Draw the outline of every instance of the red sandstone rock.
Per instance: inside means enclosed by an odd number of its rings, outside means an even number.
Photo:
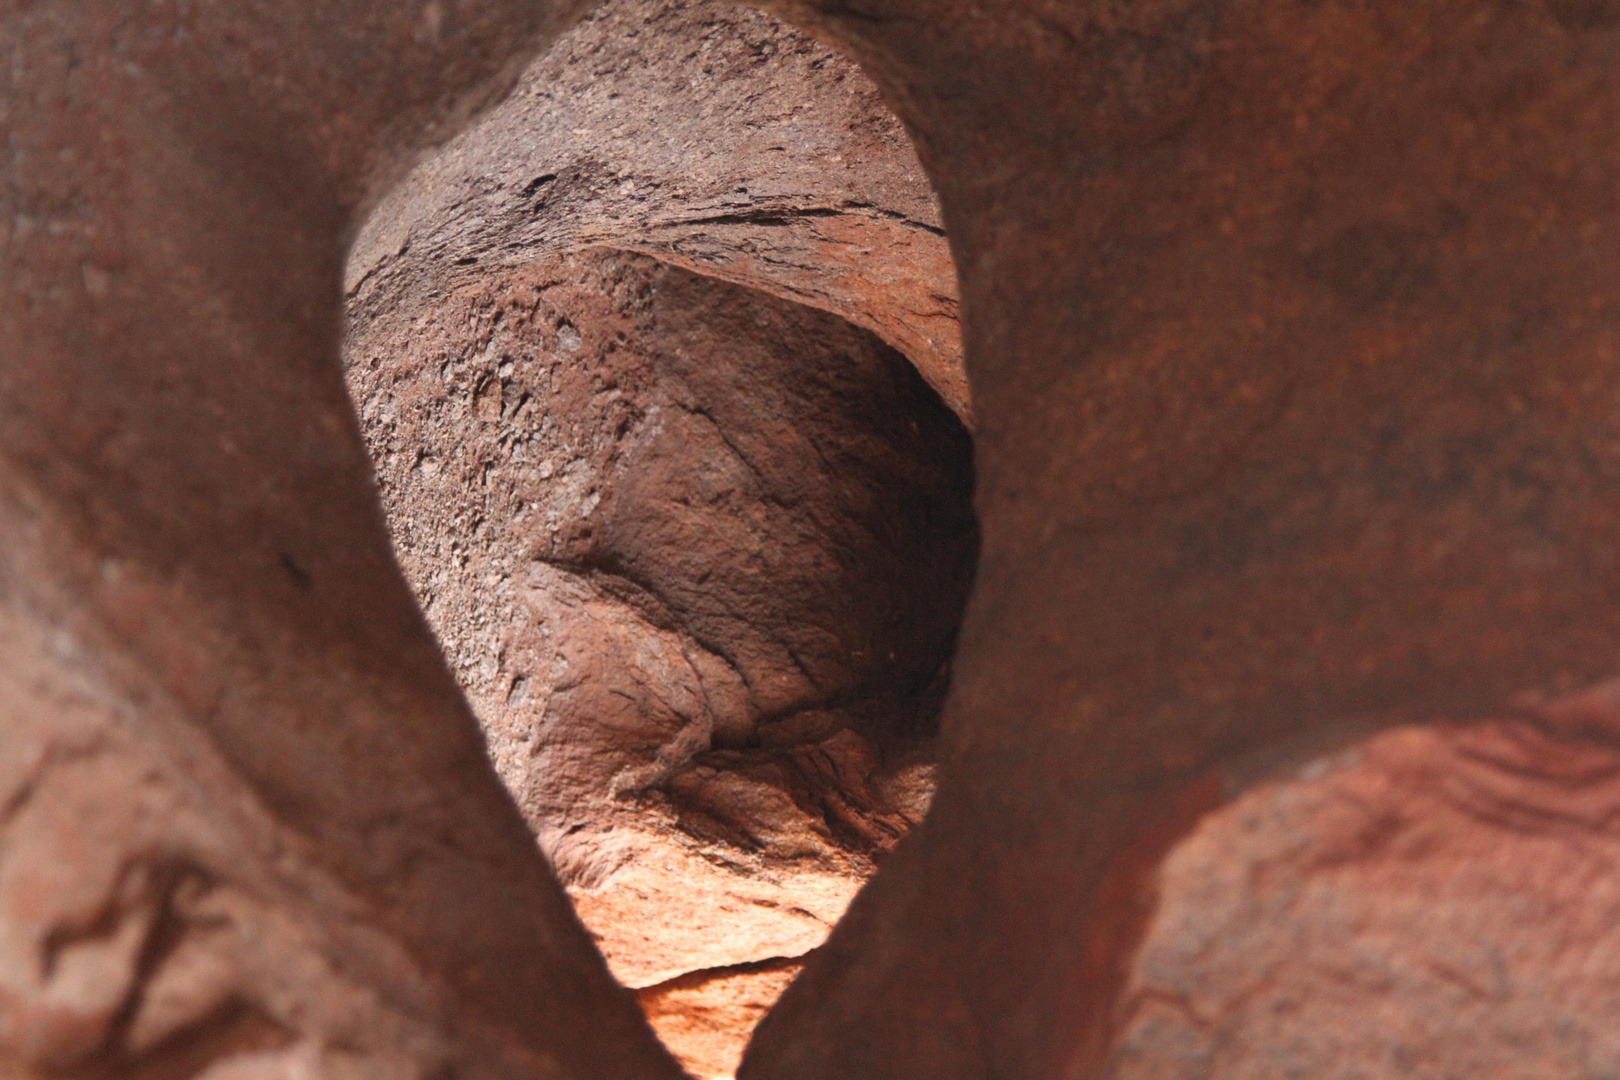
[[[759,1078],[1089,1076],[1162,1062],[1236,1069],[1520,1069],[1506,1034],[1532,1042],[1537,1071],[1610,1069],[1612,1048],[1587,1017],[1606,1006],[1605,944],[1610,758],[1603,733],[1542,710],[1538,729],[1421,730],[1443,717],[1502,716],[1522,694],[1598,684],[1615,673],[1615,512],[1620,22],[1607,2],[1425,0],[967,4],[956,0],[877,0],[866,6],[782,3],[798,24],[845,42],[899,111],[935,179],[959,264],[986,544],[946,710],[936,802],[767,1018],[740,1071]],[[6,152],[0,159],[0,769],[0,1044],[9,1073],[43,1075],[674,1076],[591,948],[481,752],[476,729],[393,562],[336,361],[341,251],[361,215],[419,147],[448,133],[567,8],[489,0],[382,5],[246,0],[175,6],[39,0],[0,7]],[[1223,812],[1233,771],[1294,741],[1365,744],[1362,760],[1257,787]],[[1315,1026],[1281,1035],[1278,1013],[1230,997],[1235,982],[1276,1006],[1321,970],[1343,977],[1301,1011]],[[1415,1019],[1436,1001],[1502,1027],[1419,1047]],[[1188,958],[1199,931],[1163,884],[1194,889],[1225,936]],[[1182,994],[1231,1042],[1207,1052],[1154,987]],[[1207,851],[1275,874],[1239,898]],[[1252,926],[1256,912],[1317,948],[1283,951]],[[506,404],[483,386],[468,408],[493,424]],[[1280,911],[1289,885],[1334,904]],[[1428,939],[1412,949],[1392,924],[1404,909]],[[1470,951],[1453,927],[1511,938]],[[1515,987],[1554,999],[1527,1020]]]
[[[703,1080],[733,1076],[743,1047],[735,1033],[751,1031],[801,968],[798,962],[777,961],[714,971],[689,974],[640,991],[638,997],[655,1030],[693,1077]]]
[[[350,258],[350,356],[391,357],[384,371],[350,370],[405,567],[481,716],[494,756],[618,978],[639,987],[703,969],[800,955],[819,944],[882,853],[920,817],[930,785],[926,739],[943,685],[939,675],[969,572],[965,484],[950,492],[924,475],[941,464],[966,477],[965,443],[936,462],[939,419],[863,373],[829,399],[795,370],[839,365],[873,346],[831,320],[785,315],[791,308],[713,285],[660,292],[661,327],[634,315],[653,292],[645,262],[555,255],[610,243],[837,313],[899,345],[960,416],[970,417],[955,323],[954,276],[933,197],[904,134],[854,65],[765,16],[717,6],[607,5],[535,62],[510,100],[410,176],[372,215]],[[910,417],[923,420],[921,443],[893,442]],[[544,313],[510,298],[529,287]],[[896,464],[922,485],[896,489]],[[752,1024],[730,1032],[735,1057]],[[670,395],[668,372],[691,384]],[[868,453],[887,440],[891,461]]]
[[[848,43],[906,120],[939,191],[962,276],[964,328],[975,402],[983,553],[945,715],[938,791],[926,823],[898,850],[761,1027],[740,1074],[757,1078],[1095,1076],[1105,1068],[1157,867],[1176,839],[1221,804],[1224,763],[1292,739],[1341,737],[1346,727],[1494,715],[1524,690],[1590,685],[1614,674],[1620,564],[1614,557],[1620,259],[1615,176],[1620,173],[1620,38],[1611,7],[1485,3],[1089,3],[984,9],[947,1],[859,9],[805,3],[787,9]]]
[[[1526,719],[1391,731],[1252,790],[1206,820],[1167,857],[1160,875],[1161,898],[1124,998],[1114,1078],[1281,1076],[1605,1076],[1620,1068],[1620,1049],[1611,1020],[1620,1004],[1620,971],[1614,963],[1620,902],[1620,754],[1611,743],[1560,735]],[[1605,727],[1620,730],[1611,704]]]
[[[599,251],[545,262],[460,291],[417,316],[374,319],[350,339],[350,373],[403,564],[481,716],[496,760],[620,980],[639,988],[699,970],[801,955],[819,944],[879,857],[921,816],[929,790],[929,739],[975,548],[966,433],[894,351],[834,317],[631,255]]]
[[[482,738],[393,559],[337,358],[343,239],[367,194],[387,185],[416,146],[501,91],[509,59],[554,32],[566,8],[486,5],[449,19],[438,4],[300,8],[280,2],[129,7],[93,2],[0,5],[0,37],[9,72],[0,93],[7,152],[0,156],[0,824],[0,1071],[9,1076],[673,1077],[679,1074],[596,954],[483,752]]]
[[[357,241],[346,268],[352,324],[415,305],[469,281],[564,252],[599,246],[633,250],[831,312],[874,332],[910,358],[951,409],[971,426],[971,401],[962,364],[955,273],[933,192],[906,135],[858,66],[767,15],[717,3],[622,2],[606,4],[535,61],[509,99],[410,176],[378,206]]]

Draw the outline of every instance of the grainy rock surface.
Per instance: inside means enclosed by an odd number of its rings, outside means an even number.
[[[466,284],[412,317],[374,318],[350,338],[349,373],[402,563],[482,720],[494,759],[618,977],[637,988],[703,969],[798,956],[819,945],[878,859],[921,817],[931,790],[933,733],[976,550],[968,434],[897,351],[835,316],[630,253],[587,250]]]
[[[902,118],[934,180],[959,271],[983,546],[941,722],[935,798],[761,1023],[738,1074],[774,1080],[1094,1079],[1115,1069],[1519,1076],[1611,1071],[1610,848],[1620,531],[1620,8],[1606,0],[868,0],[777,0],[795,23],[848,47]],[[343,255],[363,216],[417,152],[449,135],[581,11],[534,0],[214,0],[210,3],[30,0],[0,10],[0,1072],[29,1079],[673,1078],[678,1071],[594,947],[485,752],[479,729],[395,560],[339,362]],[[615,712],[646,740],[627,789],[656,802],[659,756],[712,672],[686,640],[721,656],[721,632],[673,586],[603,565],[555,562],[592,605],[626,604],[653,627],[646,670],[690,674],[690,695]],[[850,735],[884,748],[866,714],[789,746],[710,749],[715,756],[771,749],[784,777],[805,745],[849,762]],[[414,317],[455,298],[449,280],[389,307]],[[485,385],[465,392],[497,427],[508,403]],[[1306,744],[1328,767],[1291,775],[1278,761]],[[816,221],[867,208],[810,202]],[[654,1014],[684,986],[642,995]]]
[[[1390,731],[1251,790],[1206,820],[1168,856],[1159,877],[1162,896],[1126,990],[1114,1080],[1200,1076],[1220,1080],[1297,1076],[1339,1080],[1362,1076],[1592,1078],[1620,1072],[1620,1040],[1612,1021],[1620,1007],[1620,748],[1571,736],[1569,722],[1620,732],[1619,694],[1610,686],[1547,709],[1487,723]]]
[[[654,1030],[694,1077],[729,1077],[735,1073],[745,1040],[738,1038],[738,1033],[750,1033],[801,969],[802,962],[777,960],[685,975],[639,991],[638,998]]]
[[[1520,694],[1593,686],[1615,675],[1620,394],[1620,10],[1614,3],[1309,2],[1288,1],[1033,4],[989,10],[953,0],[881,5],[792,4],[851,45],[907,122],[940,193],[963,284],[963,322],[974,395],[982,558],[945,713],[938,789],[927,820],[892,857],[757,1031],[739,1075],[770,1080],[1098,1076],[1110,1066],[1119,1004],[1153,913],[1157,869],[1178,839],[1224,803],[1235,762],[1301,738],[1343,744],[1351,730],[1501,716]],[[1300,1060],[1376,1075],[1377,1023],[1410,1033],[1422,995],[1368,981],[1351,1036],[1327,1026],[1325,1003],[1302,1007],[1291,1039],[1323,1041]],[[1466,1047],[1445,1024],[1412,1071],[1425,1076],[1467,1075],[1524,1027],[1518,1005],[1509,999]],[[1543,1028],[1501,1075],[1568,1068],[1569,1051]],[[1375,863],[1362,898],[1312,894],[1365,913],[1370,936],[1394,875]],[[1583,998],[1572,1032],[1608,1000],[1604,982],[1558,962],[1577,982],[1545,1005]],[[1559,864],[1580,875],[1604,860],[1572,819]],[[1506,911],[1455,922],[1511,938],[1529,926]],[[1467,887],[1446,883],[1442,845],[1427,930]],[[1494,863],[1518,843],[1485,830],[1457,835]],[[1258,1048],[1238,1075],[1286,1076],[1287,1059]],[[1560,922],[1551,939],[1500,946],[1551,958],[1572,928]],[[1568,820],[1586,798],[1578,785],[1547,800]],[[1613,729],[1568,733],[1596,754]],[[1505,909],[1525,884],[1489,886]],[[1568,885],[1547,880],[1549,911]],[[1328,880],[1284,865],[1308,886]]]
[[[396,567],[338,359],[342,255],[361,208],[412,155],[511,84],[514,58],[554,35],[574,14],[564,5],[465,5],[453,19],[438,5],[230,3],[138,6],[92,2],[0,5],[0,110],[8,151],[0,156],[0,790],[0,1073],[10,1077],[678,1077],[679,1072],[603,965],[484,754],[478,729]],[[584,1026],[555,1007],[562,1000],[593,1018]]]
[[[963,421],[972,422],[956,324],[955,277],[934,197],[903,131],[854,64],[767,16],[721,5],[616,2],[599,9],[533,64],[510,99],[416,171],[372,213],[348,261],[349,372],[402,563],[484,726],[492,754],[617,977],[638,988],[697,972],[800,956],[821,943],[877,860],[921,817],[932,789],[932,737],[974,552],[968,439],[907,362]],[[704,1060],[735,1059],[759,1011],[729,1009],[701,1022]],[[667,1024],[683,995],[664,1003]]]
[[[971,426],[971,402],[962,363],[955,270],[932,189],[900,124],[856,64],[770,16],[726,4],[619,1],[605,5],[562,38],[530,67],[510,98],[424,165],[383,201],[356,242],[346,270],[351,325],[421,302],[461,283],[558,253],[599,245],[630,249],[827,310],[874,332],[907,355],[950,407]]]

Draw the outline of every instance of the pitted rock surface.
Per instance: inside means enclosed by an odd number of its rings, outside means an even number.
[[[876,861],[920,818],[931,790],[931,739],[975,552],[969,436],[899,353],[838,317],[625,252],[597,251],[565,256],[463,287],[413,320],[376,321],[351,340],[349,376],[372,449],[402,563],[483,721],[496,762],[621,980],[647,987],[692,971],[801,955],[819,944]]]
[[[799,956],[820,944],[878,858],[920,819],[932,789],[931,735],[971,566],[967,442],[903,368],[908,360],[963,423],[973,422],[958,336],[955,276],[936,201],[906,134],[856,65],[767,15],[722,5],[612,2],[582,22],[533,63],[509,100],[420,167],[372,212],[347,262],[350,373],[403,564],[484,724],[495,760],[621,981],[645,988],[694,972]],[[736,1058],[748,1028],[737,1027],[722,1057]]]
[[[962,362],[956,277],[936,199],[905,131],[856,64],[770,16],[722,3],[616,2],[602,6],[533,63],[510,98],[423,165],[380,203],[356,243],[346,270],[351,325],[422,303],[462,283],[555,254],[596,246],[628,249],[823,309],[872,331],[909,357],[946,403],[971,427],[971,401]]]

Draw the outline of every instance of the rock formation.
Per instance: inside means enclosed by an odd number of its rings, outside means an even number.
[[[797,959],[819,944],[878,860],[922,815],[932,788],[933,735],[975,552],[969,440],[959,421],[880,334],[907,348],[962,415],[968,412],[953,315],[922,308],[896,278],[927,274],[927,294],[954,312],[954,277],[930,190],[903,134],[858,69],[767,16],[719,6],[616,3],[586,19],[532,66],[509,101],[412,174],[372,215],[350,259],[348,373],[401,562],[483,725],[495,762],[618,979],[658,1003],[655,1022],[691,1030],[710,1075],[730,1074],[753,1022],[791,969],[757,965]],[[741,994],[756,1006],[700,1022],[704,1000]]]
[[[633,251],[825,310],[872,331],[909,358],[949,406],[971,426],[971,403],[962,364],[956,280],[935,197],[906,134],[868,79],[849,60],[767,15],[719,3],[609,3],[565,35],[528,69],[508,100],[388,193],[360,234],[348,263],[349,320],[353,329],[490,274],[562,253],[600,246]]]
[[[1614,1073],[1620,1048],[1611,1020],[1620,1004],[1616,922],[1620,757],[1612,746],[1567,737],[1569,718],[1614,723],[1615,687],[1486,723],[1392,730],[1253,788],[1203,822],[1165,861],[1161,875],[1162,898],[1132,969],[1111,1078],[1384,1075],[1601,1077]]]
[[[800,956],[819,944],[880,856],[922,815],[931,786],[932,737],[975,553],[968,435],[899,354],[836,317],[625,253],[600,251],[559,257],[456,291],[403,328],[379,322],[350,342],[350,372],[403,564],[483,723],[497,765],[621,982],[643,988],[698,971]]]
[[[1600,1076],[1615,1070],[1613,933],[1620,402],[1620,10],[1602,0],[779,1],[775,15],[857,61],[908,132],[939,196],[937,216],[898,129],[851,67],[759,15],[571,3],[17,0],[0,13],[0,1074],[25,1078],[678,1077],[645,1015],[704,1072],[729,1066],[729,1034],[765,1015],[738,1071],[747,1080],[1328,1075]],[[629,975],[628,890],[675,909],[663,858],[738,903],[829,883],[811,940],[860,875],[879,867],[821,946],[719,952],[694,913],[681,962]],[[971,548],[962,421],[972,428],[980,559],[958,631]],[[633,982],[617,984],[570,896]]]

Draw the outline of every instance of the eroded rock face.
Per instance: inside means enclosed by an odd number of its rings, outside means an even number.
[[[795,7],[841,32],[907,115],[941,194],[959,257],[975,408],[984,550],[947,709],[939,788],[928,819],[876,878],[758,1031],[740,1075],[757,1078],[1099,1076],[1110,1066],[1119,1006],[1151,908],[1161,859],[1226,798],[1225,767],[1256,750],[1343,730],[1497,716],[1521,693],[1593,685],[1613,677],[1620,622],[1614,479],[1620,467],[1616,175],[1620,173],[1620,29],[1612,4],[1258,3],[1049,4],[1027,19],[979,19],[974,5],[940,0],[925,17],[878,20],[827,4]],[[1345,958],[1329,926],[1397,956],[1377,895],[1408,902],[1390,861],[1345,870],[1369,895],[1342,896],[1304,860],[1277,870],[1339,908],[1287,924],[1324,948],[1323,971]],[[1382,1012],[1422,1014],[1419,991],[1372,981],[1355,1008],[1303,1003],[1289,1040],[1324,1042],[1298,1059],[1328,1072],[1396,1040],[1372,1030]],[[1490,865],[1522,842],[1461,826],[1437,848],[1429,931],[1472,879],[1509,909],[1536,885]],[[1282,1017],[1221,1018],[1243,1004],[1210,985],[1211,1023],[1248,1041],[1230,1075],[1278,1075],[1289,1059],[1254,1045]],[[1461,1044],[1448,1022],[1413,1070],[1467,1074],[1502,1048]],[[1609,1000],[1604,981],[1580,974],[1566,992],[1576,1032]],[[1586,875],[1608,858],[1573,821],[1560,864]],[[1514,937],[1526,924],[1472,910],[1455,925]],[[1607,900],[1577,910],[1550,881],[1546,901],[1588,925]],[[1476,844],[1487,864],[1447,881],[1454,852]],[[1528,1030],[1508,1000],[1496,1031]],[[1250,959],[1210,943],[1236,977]],[[1461,996],[1437,976],[1425,984],[1450,1005]],[[1556,944],[1501,945],[1551,959]],[[1273,1005],[1310,981],[1283,979]],[[1600,750],[1613,728],[1582,733]]]
[[[0,156],[0,729],[0,1072],[8,1077],[509,1077],[680,1075],[596,953],[484,753],[479,730],[396,567],[338,359],[343,240],[365,200],[432,131],[501,92],[511,60],[555,34],[568,9],[543,5],[485,6],[450,19],[422,4],[309,8],[254,1],[145,7],[97,3],[0,6],[0,45],[11,67],[0,96],[10,152]],[[556,1007],[564,1000],[593,1019],[583,1025]]]
[[[780,962],[817,947],[882,854],[920,818],[932,787],[931,738],[974,554],[967,440],[959,425],[909,369],[913,365],[960,418],[972,422],[955,321],[954,274],[932,193],[904,133],[855,66],[767,16],[722,6],[613,3],[583,22],[533,65],[510,100],[417,171],[373,213],[349,260],[350,374],[402,561],[483,722],[496,762],[620,980],[636,988],[716,970],[708,995],[733,993],[735,965]],[[704,1032],[687,1067],[730,1072],[757,1010],[726,1008],[681,1030]],[[786,979],[747,978],[751,1001]],[[691,988],[659,1006],[668,1028]]]
[[[971,404],[961,353],[956,277],[936,198],[904,130],[855,63],[766,14],[720,3],[620,2],[606,4],[559,40],[530,67],[509,99],[430,160],[379,204],[357,241],[346,268],[351,323],[358,324],[498,271],[566,251],[601,245],[629,249],[826,310],[875,333],[908,356],[949,406],[971,427]]]
[[[1620,1042],[1612,1025],[1620,1000],[1620,752],[1570,730],[1620,730],[1614,686],[1531,713],[1485,723],[1390,731],[1251,790],[1209,818],[1167,857],[1160,878],[1162,897],[1126,990],[1114,1078],[1312,1076],[1601,1077],[1620,1070]]]
[[[596,251],[562,256],[463,287],[414,318],[376,319],[351,339],[349,377],[370,442],[402,563],[483,721],[495,760],[617,975],[631,987],[648,987],[696,971],[799,956],[818,945],[879,858],[922,816],[931,787],[932,736],[976,549],[969,436],[900,353],[835,316],[626,252]]]
[[[1616,501],[1620,17],[1592,0],[1159,3],[907,0],[864,6],[782,0],[795,19],[847,43],[903,112],[939,185],[960,262],[986,544],[946,707],[935,802],[764,1021],[741,1074],[780,1080],[1096,1076],[1153,1064],[1245,1074],[1390,1068],[1599,1074],[1612,1068],[1607,971],[1613,717],[1542,709],[1457,731],[1445,717],[1508,717],[1506,702],[1612,678],[1620,623]],[[394,562],[337,361],[342,250],[370,196],[575,9],[523,0],[384,4],[249,0],[184,5],[41,1],[0,6],[6,154],[0,155],[0,785],[0,1069],[25,1077],[673,1077],[675,1071],[593,950],[483,752],[477,729]],[[705,633],[614,592],[665,636],[647,664],[691,689],[640,731],[652,763],[712,672],[684,651]],[[1229,800],[1234,764],[1297,739],[1332,741],[1354,722],[1360,751]],[[1466,1043],[1442,1016],[1427,1047],[1408,1036],[1434,998],[1481,1025]],[[1438,930],[1497,935],[1512,947],[1448,950]],[[595,604],[611,570],[564,565]],[[1396,936],[1403,910],[1432,942]],[[655,1014],[685,984],[642,995]],[[1547,912],[1551,939],[1513,917]]]

